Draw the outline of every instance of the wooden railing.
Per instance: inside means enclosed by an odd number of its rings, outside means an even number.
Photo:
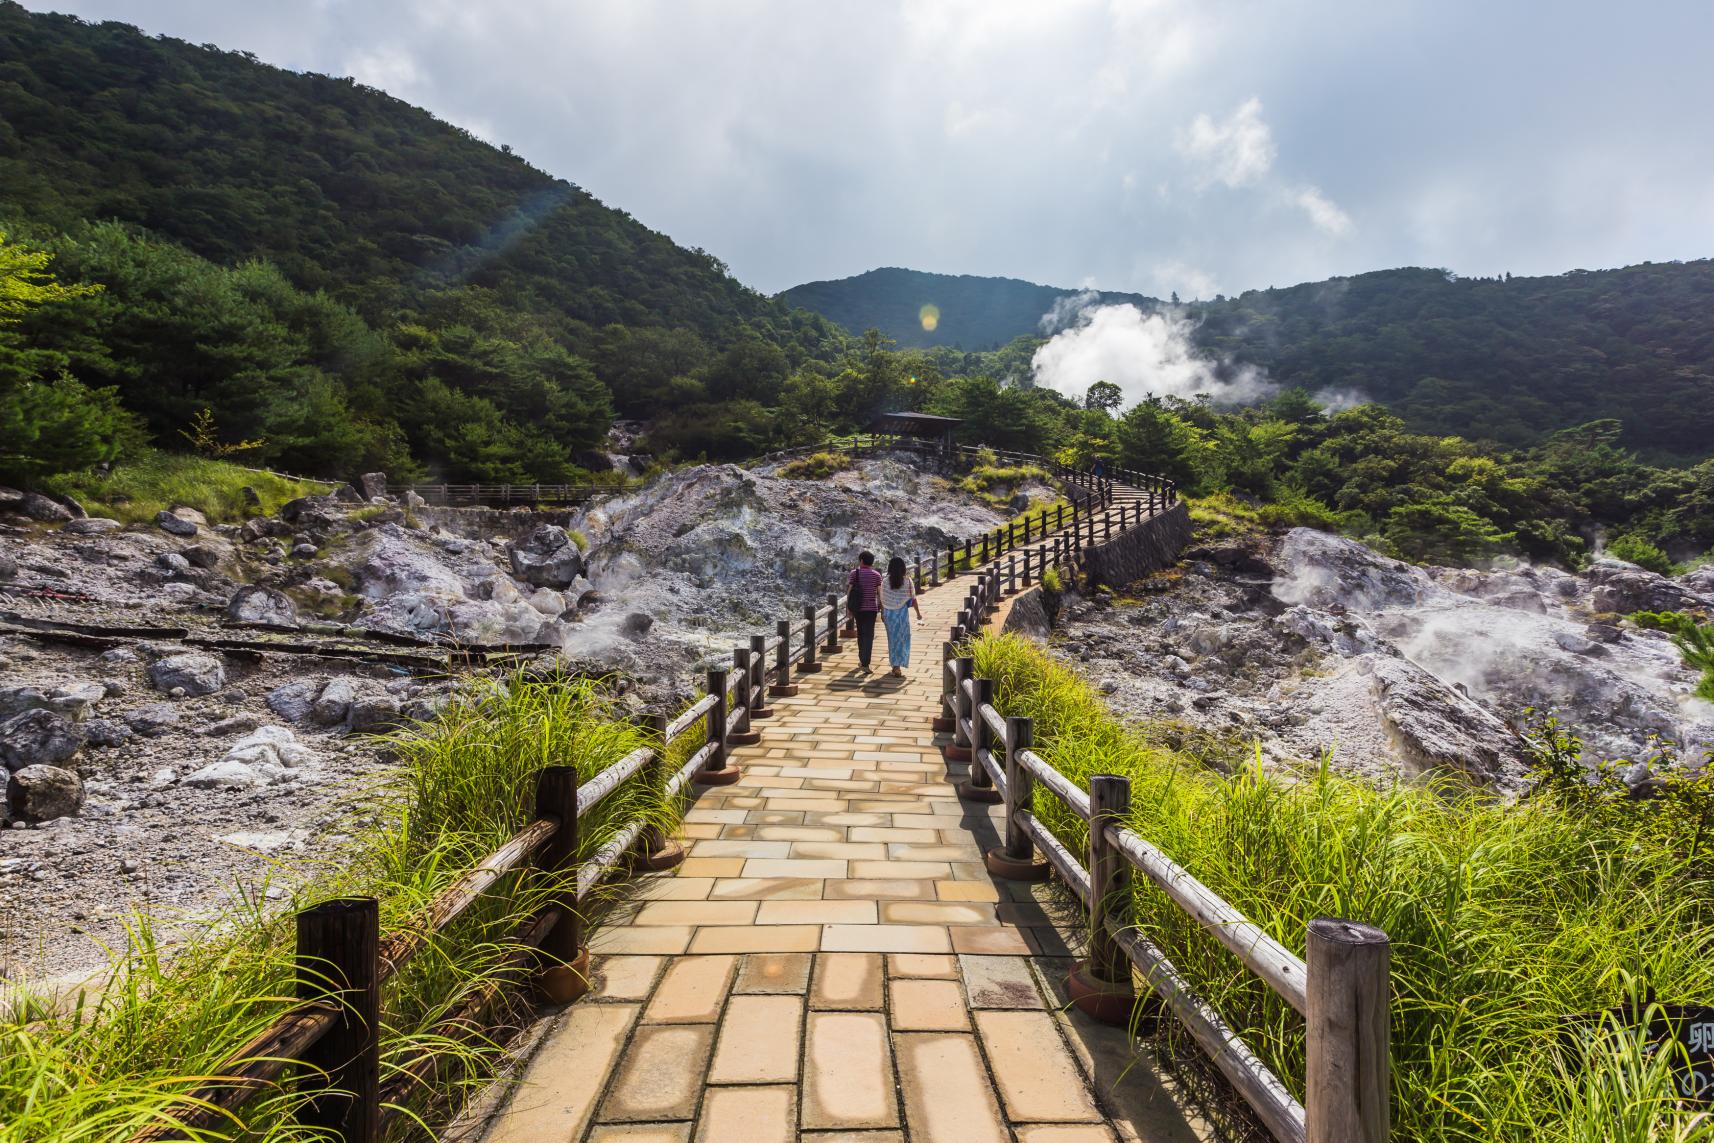
[[[1005,803],[1005,841],[986,856],[989,872],[1007,879],[1040,880],[1051,868],[1085,905],[1090,937],[1089,953],[1067,983],[1077,1007],[1099,1019],[1124,1024],[1135,1010],[1133,966],[1158,1001],[1175,1016],[1276,1139],[1286,1143],[1380,1143],[1388,1138],[1390,1119],[1389,1000],[1390,950],[1387,934],[1372,926],[1331,917],[1308,922],[1304,957],[1296,955],[1129,827],[1130,780],[1120,775],[1095,775],[1087,793],[1035,753],[1032,719],[1003,716],[994,704],[994,681],[973,677],[974,660],[961,654],[966,638],[978,631],[1008,587],[998,568],[980,572],[943,652],[943,715],[936,728],[954,731],[948,758],[971,761],[971,777],[959,787],[962,798]],[[1189,983],[1132,916],[1131,872],[1140,873],[1306,1020],[1307,1066],[1302,1104]],[[1048,791],[1088,825],[1087,852],[1082,863],[1034,814],[1036,789]]]
[[[433,506],[494,506],[514,504],[548,505],[568,505],[585,503],[613,488],[592,484],[441,484],[408,484],[392,490],[395,495],[402,496],[408,492],[414,493]]]

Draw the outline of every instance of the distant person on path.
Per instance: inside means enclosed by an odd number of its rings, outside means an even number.
[[[1098,457],[1093,461],[1092,474],[1096,479],[1104,478],[1106,470],[1104,459]]]
[[[848,609],[854,619],[857,631],[860,671],[870,673],[876,620],[881,607],[880,594],[883,578],[880,572],[874,568],[874,554],[864,549],[859,556],[859,566],[850,573],[847,583]]]
[[[920,623],[922,615],[916,596],[914,579],[907,575],[905,559],[895,556],[889,562],[885,581],[881,588],[879,598],[881,613],[887,635],[891,676],[902,677],[904,668],[909,665],[911,641],[909,610],[915,609]]]

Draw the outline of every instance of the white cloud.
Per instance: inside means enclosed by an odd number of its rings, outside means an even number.
[[[1118,385],[1130,405],[1150,396],[1194,397],[1204,393],[1219,403],[1251,402],[1272,392],[1275,388],[1262,371],[1250,366],[1215,361],[1199,351],[1190,340],[1194,325],[1180,310],[1144,314],[1137,306],[1127,304],[1083,309],[1077,316],[1077,324],[1056,334],[1036,351],[1031,362],[1036,384],[1048,386],[1079,400],[1094,382],[1105,380]]]
[[[1210,300],[1220,291],[1218,283],[1212,275],[1185,262],[1173,260],[1155,266],[1151,274],[1154,292],[1163,297],[1175,292],[1180,295],[1182,300]]]
[[[1253,97],[1241,104],[1231,116],[1219,124],[1205,113],[1196,116],[1176,140],[1176,149],[1197,167],[1197,184],[1205,187],[1217,182],[1231,188],[1254,185],[1269,172],[1277,155],[1270,129],[1261,117],[1262,103]]]
[[[1295,204],[1304,211],[1316,227],[1326,233],[1338,237],[1348,234],[1353,225],[1349,215],[1315,186],[1307,186],[1300,189],[1294,197]]]

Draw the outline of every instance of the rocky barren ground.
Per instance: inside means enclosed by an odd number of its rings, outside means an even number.
[[[491,669],[560,666],[610,676],[629,704],[669,709],[689,695],[703,664],[831,590],[858,546],[912,554],[997,524],[1002,516],[905,463],[881,458],[822,481],[785,480],[775,471],[711,465],[681,471],[583,511],[572,525],[589,538],[585,554],[550,514],[437,511],[387,497],[382,484],[294,502],[240,526],[212,525],[187,509],[135,526],[83,515],[80,509],[0,489],[0,758],[7,774],[0,828],[0,991],[9,979],[81,978],[123,942],[132,909],[147,906],[171,939],[237,893],[284,897],[280,885],[337,852],[340,841],[384,812],[387,765],[372,734],[432,713],[454,685],[444,665],[447,648],[508,651]]]
[[[1192,548],[1179,566],[1132,586],[1122,595],[1068,600],[1052,643],[1099,684],[1116,710],[1130,718],[1168,720],[1229,743],[1233,760],[1258,742],[1266,759],[1283,765],[1326,755],[1341,768],[1384,779],[1436,770],[1460,771],[1499,791],[1518,790],[1524,772],[1515,728],[1528,709],[1553,712],[1585,737],[1587,758],[1647,758],[1655,739],[1670,741],[1693,763],[1714,747],[1714,705],[1692,696],[1698,680],[1666,636],[1620,618],[1635,610],[1714,610],[1714,568],[1671,579],[1607,559],[1576,575],[1548,568],[1484,571],[1416,567],[1387,559],[1348,539],[1298,528],[1280,536]],[[1647,768],[1633,768],[1626,780],[1645,782]]]

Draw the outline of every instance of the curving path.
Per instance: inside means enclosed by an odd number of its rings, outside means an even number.
[[[940,647],[962,601],[962,582],[923,595],[926,622],[916,628],[913,663],[904,679],[858,674],[851,641],[816,674],[801,676],[798,696],[776,699],[759,744],[730,750],[743,775],[736,785],[703,789],[683,823],[687,859],[675,871],[641,881],[627,918],[611,918],[592,941],[594,986],[588,996],[553,1017],[506,1102],[491,1113],[480,1135],[487,1143],[824,1140],[1068,1143],[1121,1139],[1177,1141],[1208,1137],[1124,1034],[1066,1012],[1058,987],[1074,953],[1079,922],[1048,886],[996,881],[984,871],[983,851],[999,843],[1002,807],[962,803],[953,788],[968,767],[944,762],[931,723],[941,703]],[[877,632],[877,663],[884,663],[884,633]]]

